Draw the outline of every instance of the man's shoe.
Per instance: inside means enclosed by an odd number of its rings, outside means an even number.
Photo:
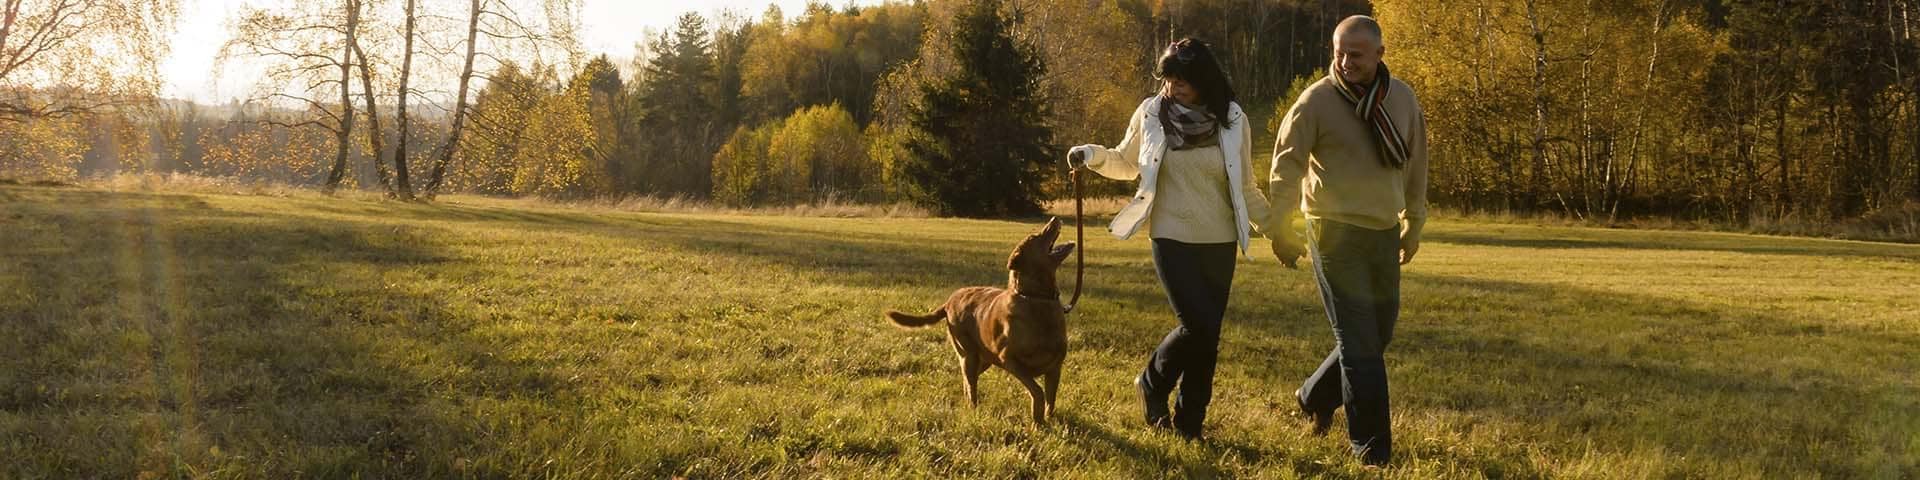
[[[1190,430],[1186,428],[1173,428],[1182,439],[1190,442],[1205,443],[1206,440],[1201,432],[1197,429]]]
[[[1332,412],[1321,413],[1311,410],[1305,402],[1301,390],[1297,389],[1294,394],[1296,402],[1301,414],[1311,420],[1312,424],[1311,434],[1315,436],[1325,436],[1329,431],[1332,425],[1333,417]]]
[[[1168,405],[1164,395],[1157,396],[1152,393],[1144,379],[1144,372],[1141,376],[1137,376],[1133,381],[1144,408],[1144,421],[1150,426],[1158,428],[1172,428],[1172,424]]]
[[[1202,432],[1205,413],[1201,412],[1197,414],[1190,410],[1174,412],[1170,426],[1184,439],[1191,442],[1205,442]]]

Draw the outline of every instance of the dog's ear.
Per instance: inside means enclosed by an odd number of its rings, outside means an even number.
[[[1057,266],[1062,264],[1077,246],[1074,242],[1067,242],[1054,247],[1050,253],[1050,257]]]

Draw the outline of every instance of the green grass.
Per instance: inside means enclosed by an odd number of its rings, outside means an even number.
[[[0,186],[0,439],[0,478],[303,477],[654,478],[669,477],[1304,477],[1369,475],[1343,452],[1340,426],[1329,439],[1309,437],[1286,396],[1332,344],[1310,275],[1264,258],[1241,262],[1224,338],[1209,444],[1191,444],[1141,426],[1128,381],[1172,322],[1142,240],[1119,242],[1092,228],[1086,297],[1070,321],[1071,350],[1056,425],[1036,430],[1025,421],[1025,393],[1001,371],[983,376],[981,409],[964,409],[956,363],[940,329],[903,331],[880,319],[883,308],[929,309],[957,286],[1004,283],[1004,256],[1036,223],[940,219],[846,219],[631,213],[463,197],[426,205],[355,199],[135,192]],[[1404,316],[1389,354],[1398,456],[1387,476],[1407,478],[1913,477],[1920,469],[1920,246],[1733,235],[1458,223],[1440,219],[1406,276]]]

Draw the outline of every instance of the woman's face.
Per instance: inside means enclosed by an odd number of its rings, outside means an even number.
[[[1184,104],[1189,105],[1197,105],[1200,101],[1200,94],[1191,84],[1182,79],[1171,77],[1165,79],[1166,84],[1164,88],[1167,95]]]

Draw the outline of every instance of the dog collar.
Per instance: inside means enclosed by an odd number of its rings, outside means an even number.
[[[1057,294],[1051,297],[1033,296],[1020,293],[1015,293],[1015,296],[1023,299],[1032,300],[1044,301],[1056,303],[1060,302]]]

